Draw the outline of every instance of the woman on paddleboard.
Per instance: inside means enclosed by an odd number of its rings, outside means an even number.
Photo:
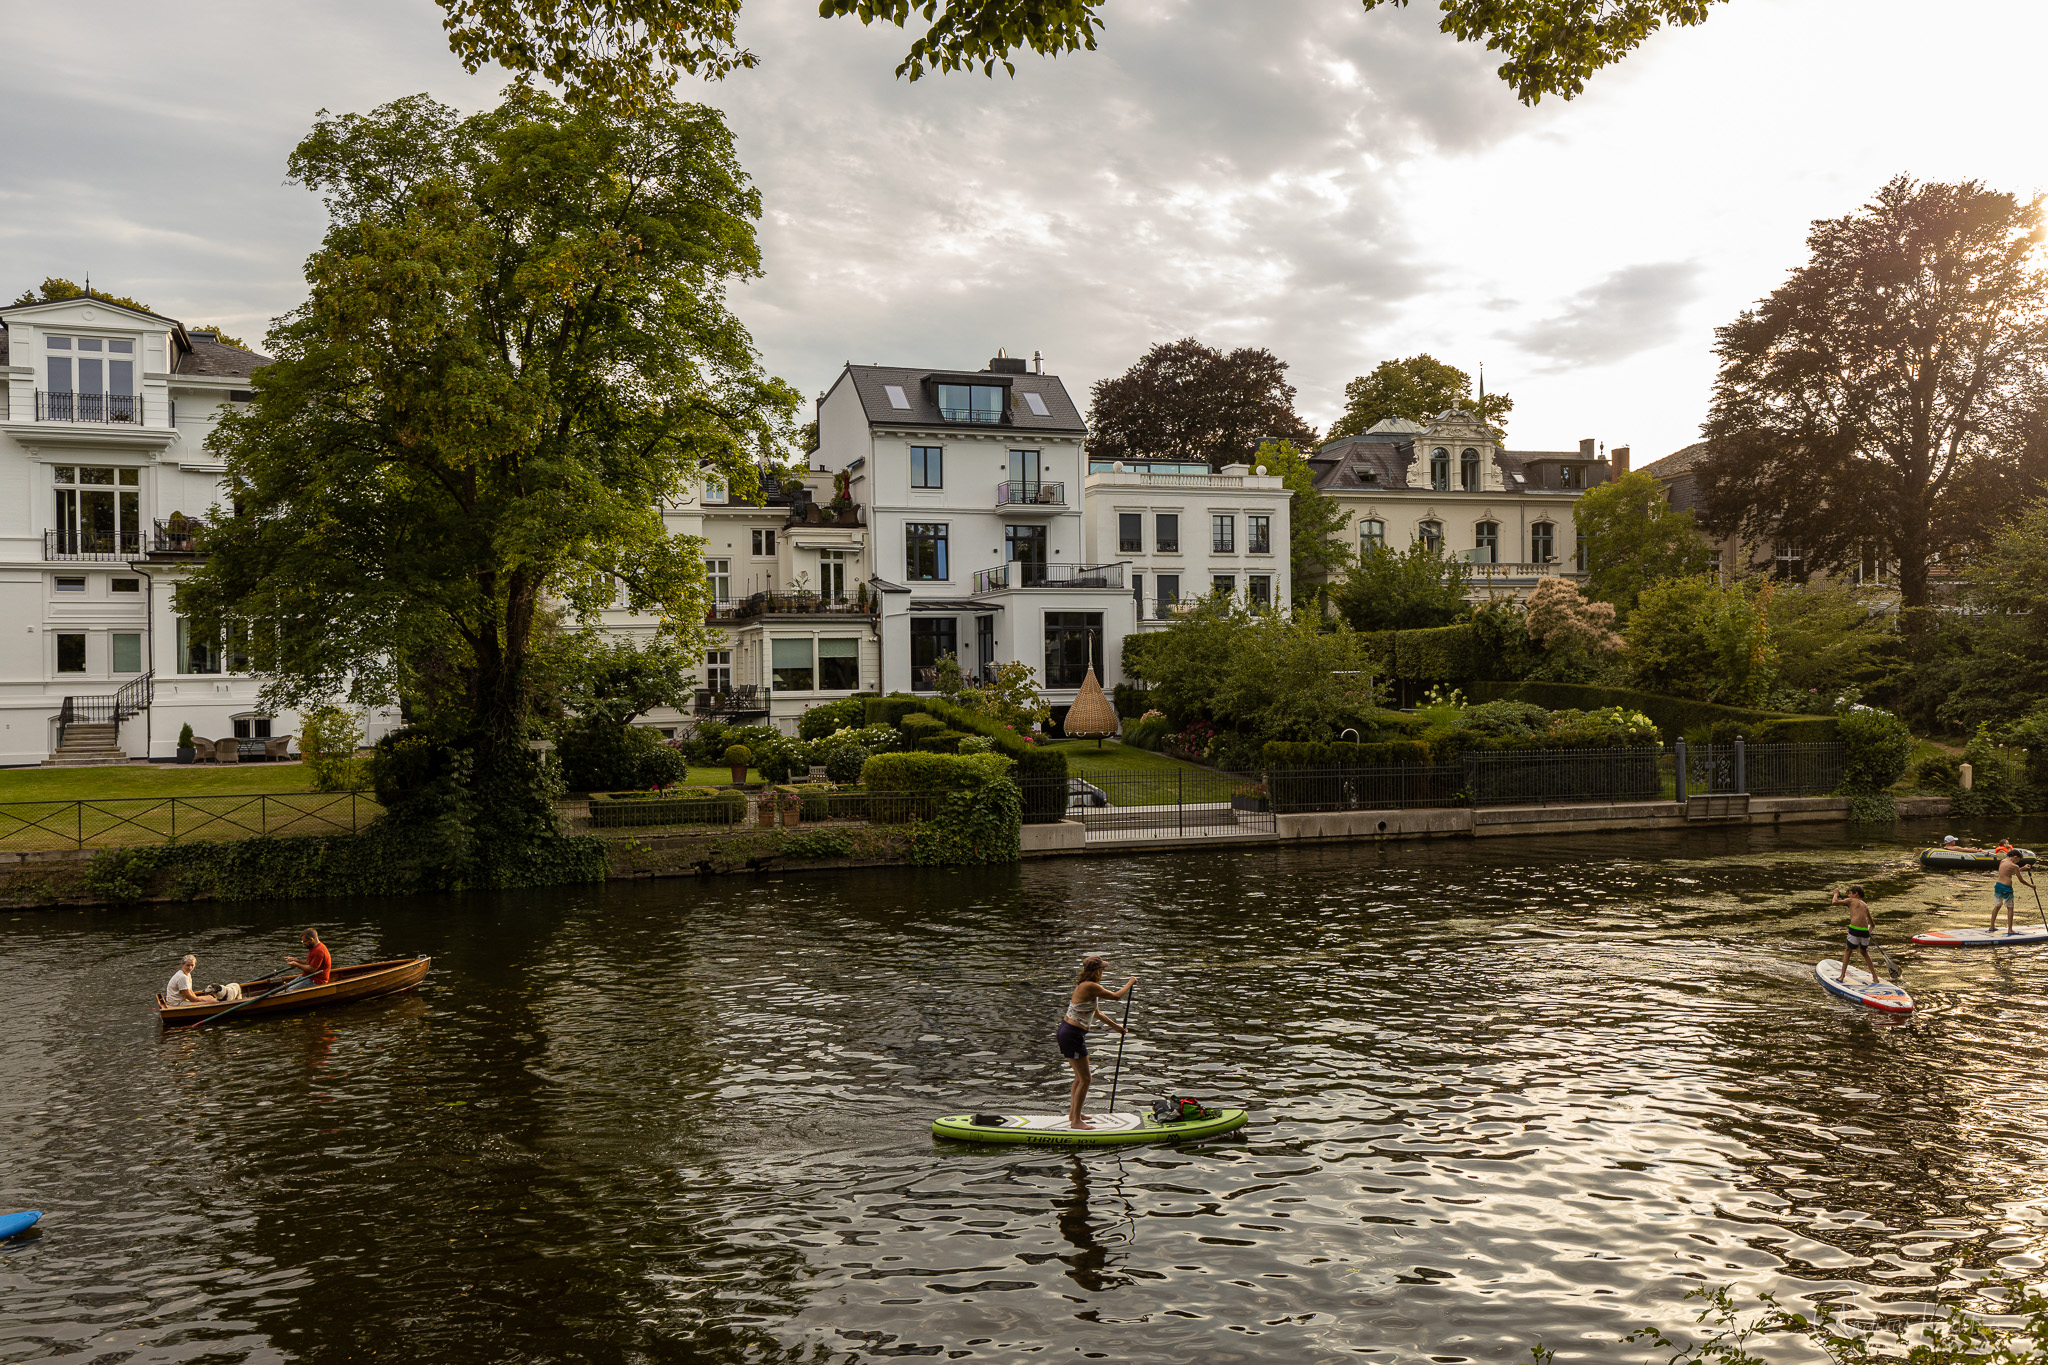
[[[1069,1127],[1079,1129],[1092,1127],[1083,1119],[1082,1106],[1092,1079],[1086,1038],[1094,1022],[1099,1021],[1122,1034],[1128,1031],[1098,1008],[1102,1000],[1126,1000],[1135,984],[1135,976],[1129,978],[1122,989],[1113,992],[1100,983],[1106,964],[1102,957],[1092,956],[1085,960],[1065,1012],[1056,1029],[1056,1038],[1061,1054],[1070,1064],[1074,1073],[1070,1096]]]

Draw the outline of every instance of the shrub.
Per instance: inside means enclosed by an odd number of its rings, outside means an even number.
[[[1123,728],[1122,741],[1125,745],[1149,751],[1156,751],[1169,730],[1170,722],[1160,713],[1153,711],[1146,713],[1138,719],[1127,720]]]
[[[754,758],[753,753],[747,746],[734,744],[724,750],[723,761],[728,768],[751,768]]]
[[[1533,703],[1513,701],[1495,701],[1467,707],[1462,714],[1462,728],[1470,733],[1497,738],[1526,737],[1545,734],[1551,729],[1551,712]]]
[[[911,712],[902,716],[897,725],[910,747],[917,747],[921,741],[945,731],[949,728],[943,719],[921,712]]]
[[[732,727],[716,721],[709,721],[700,725],[689,747],[693,761],[705,766],[719,766],[724,750],[733,745],[743,745],[755,751],[782,738],[771,726]]]
[[[593,828],[625,828],[683,824],[737,824],[745,818],[748,799],[739,791],[694,787],[673,789],[659,794],[644,791],[591,793],[590,817]]]
[[[1418,741],[1322,744],[1269,741],[1262,750],[1267,768],[1280,769],[1331,767],[1375,767],[1430,763],[1432,755],[1430,746]]]
[[[1551,682],[1496,683],[1476,682],[1470,685],[1474,701],[1513,700],[1532,702],[1556,710],[1622,707],[1648,716],[1666,739],[1681,737],[1694,729],[1727,720],[1754,727],[1744,732],[1750,742],[1829,742],[1836,739],[1836,718],[1802,716],[1721,705],[1634,689]]]
[[[1013,767],[1011,761],[1004,756],[992,754],[962,756],[919,752],[876,755],[865,765],[861,776],[862,784],[873,794],[916,794],[955,791],[979,785],[993,777],[1007,776]]]
[[[358,790],[369,782],[368,764],[355,754],[362,735],[355,713],[341,706],[329,704],[314,708],[303,715],[299,749],[316,791],[331,792]],[[181,738],[181,746],[189,746],[189,739]]]
[[[557,753],[562,765],[563,780],[571,790],[584,791],[631,789],[673,785],[687,779],[687,760],[683,754],[665,744],[657,732],[647,727],[623,725],[597,717],[585,717],[566,722],[560,730]]]
[[[1481,675],[1477,636],[1471,624],[1462,624],[1428,628],[1366,632],[1362,637],[1369,657],[1390,677],[1411,681],[1464,681]]]
[[[779,736],[756,747],[755,765],[764,780],[771,783],[787,783],[795,772],[809,767],[809,749],[804,743]]]
[[[955,750],[961,754],[980,754],[994,752],[995,742],[991,737],[978,735],[961,735]]]
[[[1923,759],[1911,769],[1913,785],[1918,791],[1953,792],[1960,789],[1960,760],[1953,755],[1937,754]]]
[[[902,694],[893,694],[884,697],[868,699],[865,703],[865,723],[869,726],[883,725],[894,728],[905,715],[922,711],[927,703],[923,698]]]
[[[1119,718],[1127,721],[1139,718],[1151,707],[1149,690],[1130,683],[1118,683],[1111,690],[1112,704]]]
[[[370,760],[370,778],[378,802],[388,810],[422,793],[429,787],[454,775],[459,765],[459,753],[437,737],[416,728],[405,727],[386,735],[377,742]]]
[[[926,735],[916,741],[916,747],[919,751],[950,754],[959,752],[960,741],[968,737],[961,732],[948,729],[943,729],[935,733]]]
[[[1904,723],[1888,711],[1854,705],[1837,714],[1837,732],[1847,748],[1841,792],[1847,794],[1884,791],[1904,776],[1915,741]]]
[[[1022,789],[1024,813],[1042,818],[1056,817],[1066,810],[1067,761],[1063,752],[1036,744],[1011,726],[988,716],[940,700],[898,695],[870,700],[867,712],[868,726],[889,725],[915,712],[941,720],[943,728],[991,738],[997,751],[1015,764],[1014,780]]]
[[[189,749],[194,747],[194,734],[192,726],[188,723],[181,726],[177,740],[177,746],[182,749]],[[303,743],[301,747],[303,752],[304,748]]]
[[[807,710],[799,720],[798,737],[806,741],[822,739],[839,730],[861,726],[865,720],[867,699],[855,697],[826,703]]]
[[[862,768],[873,752],[857,740],[858,731],[842,730],[820,741],[814,746],[813,755],[825,768],[828,777],[832,782],[844,784],[857,782]]]

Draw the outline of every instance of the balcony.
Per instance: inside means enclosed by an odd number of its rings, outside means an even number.
[[[1125,587],[1124,562],[1102,565],[1045,565],[1016,561],[974,574],[974,596],[1013,588],[1030,589],[1121,589]]]
[[[769,709],[757,684],[737,687],[695,689],[694,697],[694,713],[701,717],[736,717],[765,714]]]
[[[731,623],[773,616],[870,616],[873,609],[844,596],[828,596],[815,593],[785,593],[764,592],[754,594],[743,600],[717,603],[708,617],[714,623]]]
[[[1065,510],[1066,502],[1064,482],[1053,482],[1008,480],[997,483],[996,505],[1000,508],[1033,508],[1051,511]]]
[[[942,418],[947,421],[980,424],[1001,424],[1004,414],[999,410],[992,410],[985,408],[967,408],[942,406],[938,409]]]
[[[140,531],[103,531],[80,528],[45,530],[44,537],[44,560],[49,561],[89,561],[126,563],[139,557],[143,537]]]
[[[201,546],[201,539],[209,528],[203,523],[190,517],[170,520],[157,519],[147,538],[146,557],[153,562],[177,562],[203,559],[206,555]]]
[[[35,395],[35,413],[37,421],[112,424],[140,426],[143,419],[143,399],[136,395],[36,390]]]
[[[784,524],[784,529],[793,529],[804,526],[819,527],[865,528],[867,524],[864,505],[854,504],[836,509],[829,505],[810,501],[794,502]]]

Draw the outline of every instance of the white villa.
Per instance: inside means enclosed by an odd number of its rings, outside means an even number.
[[[1513,451],[1502,448],[1492,429],[1471,412],[1453,409],[1424,424],[1398,419],[1386,419],[1363,433],[1326,443],[1309,459],[1319,489],[1336,497],[1348,513],[1352,549],[1360,551],[1379,543],[1400,549],[1417,541],[1432,541],[1473,565],[1473,597],[1525,597],[1543,577],[1583,573],[1583,552],[1571,510],[1584,489],[1609,481],[1614,464],[1597,453],[1594,439],[1581,440],[1577,451]],[[1627,467],[1628,447],[1613,452],[1623,470]]]
[[[63,744],[73,756],[172,758],[181,726],[190,723],[198,739],[235,741],[236,752],[261,753],[263,737],[295,731],[296,717],[267,715],[255,705],[258,687],[220,640],[196,636],[174,612],[170,595],[182,567],[194,561],[194,529],[219,496],[220,467],[203,447],[222,405],[249,401],[249,376],[268,360],[176,321],[92,297],[0,308],[0,512],[0,633],[19,646],[0,655],[0,766],[41,764]]]

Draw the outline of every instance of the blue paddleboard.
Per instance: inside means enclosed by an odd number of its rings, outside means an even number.
[[[25,1211],[10,1214],[0,1215],[0,1239],[12,1237],[26,1231],[37,1223],[43,1215],[40,1211]]]
[[[1888,1013],[1900,1014],[1913,1012],[1914,1005],[1909,994],[1903,988],[1884,981],[1865,981],[1860,970],[1851,968],[1855,974],[1847,981],[1843,981],[1842,966],[1840,960],[1824,960],[1815,966],[1815,977],[1825,989],[1836,996]]]

